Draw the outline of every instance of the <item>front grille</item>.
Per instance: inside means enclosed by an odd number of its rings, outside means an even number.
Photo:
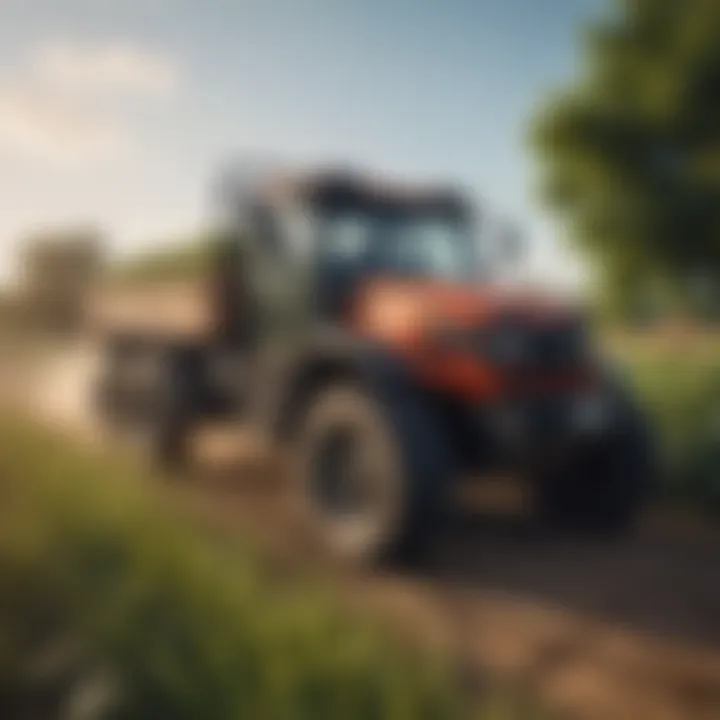
[[[477,353],[501,367],[530,370],[552,370],[573,367],[583,363],[586,354],[587,340],[580,326],[565,323],[561,325],[534,327],[519,322],[513,325],[507,324],[491,330],[483,330],[475,335],[474,344]]]
[[[470,348],[477,356],[501,369],[510,370],[563,370],[584,365],[587,359],[589,340],[581,323],[566,322],[538,325],[533,325],[524,319],[512,320],[494,326],[480,328],[468,334],[464,331],[450,330],[444,331],[440,337],[443,347],[465,349]]]
[[[528,450],[538,449],[562,441],[572,433],[571,406],[565,397],[527,399],[513,403],[502,404],[494,408],[484,410],[481,416],[497,441],[507,447]]]
[[[573,366],[582,361],[585,348],[581,330],[571,325],[565,325],[561,327],[532,329],[527,334],[527,363],[533,367],[548,368],[557,368]]]

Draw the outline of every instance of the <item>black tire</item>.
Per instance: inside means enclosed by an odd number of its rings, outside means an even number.
[[[570,459],[559,469],[542,477],[537,485],[539,512],[543,520],[553,528],[602,535],[615,535],[629,530],[635,525],[653,487],[655,472],[650,438],[646,425],[637,414],[627,416],[603,437],[575,448]]]
[[[147,457],[158,470],[176,472],[184,469],[188,466],[189,441],[194,419],[192,379],[185,373],[181,362],[171,356],[165,363],[165,367],[159,375],[157,384],[152,390],[146,421],[146,430],[148,434]]]
[[[192,378],[185,371],[181,359],[168,352],[159,351],[148,357],[154,368],[150,378],[139,385],[124,382],[122,369],[117,362],[109,363],[97,386],[96,393],[98,415],[109,434],[140,454],[153,468],[164,471],[178,471],[187,464],[188,442],[194,419]]]
[[[119,433],[126,422],[128,414],[123,401],[123,394],[120,389],[121,382],[122,364],[117,349],[110,344],[102,348],[99,364],[90,387],[90,405],[95,419],[106,433],[111,436]]]
[[[322,389],[309,408],[297,436],[298,483],[306,521],[312,533],[334,557],[355,564],[393,563],[418,561],[442,528],[446,491],[452,479],[452,463],[445,440],[431,413],[417,398],[407,397],[387,404],[352,384]],[[372,463],[374,472],[361,473],[355,489],[373,490],[370,506],[361,510],[358,504],[341,512],[331,506],[318,487],[320,468],[332,439],[338,438],[345,432],[365,469]]]
[[[190,426],[189,415],[181,397],[183,391],[175,389],[169,396],[160,396],[156,416],[150,419],[149,428],[148,456],[154,467],[160,470],[174,472],[186,469],[188,464]]]

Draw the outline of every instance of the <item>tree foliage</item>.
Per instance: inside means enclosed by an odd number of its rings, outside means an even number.
[[[649,289],[673,302],[706,306],[715,302],[720,283],[720,3],[714,0],[620,0],[612,18],[588,30],[586,66],[580,80],[541,112],[534,125],[532,138],[544,168],[543,186],[546,199],[569,223],[573,238],[598,266],[606,288],[623,301]]]

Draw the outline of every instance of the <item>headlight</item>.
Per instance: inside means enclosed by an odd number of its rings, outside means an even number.
[[[364,296],[358,304],[356,319],[360,327],[377,334],[382,337],[394,339],[418,337],[423,331],[427,324],[428,310],[411,295],[403,292],[398,292],[391,289],[377,289]]]

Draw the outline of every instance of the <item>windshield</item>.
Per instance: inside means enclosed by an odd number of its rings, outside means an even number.
[[[343,210],[330,213],[325,217],[324,255],[331,264],[364,271],[370,274],[384,274],[402,277],[468,282],[476,277],[478,270],[474,237],[467,221],[455,215],[424,212],[372,212],[365,210]]]

